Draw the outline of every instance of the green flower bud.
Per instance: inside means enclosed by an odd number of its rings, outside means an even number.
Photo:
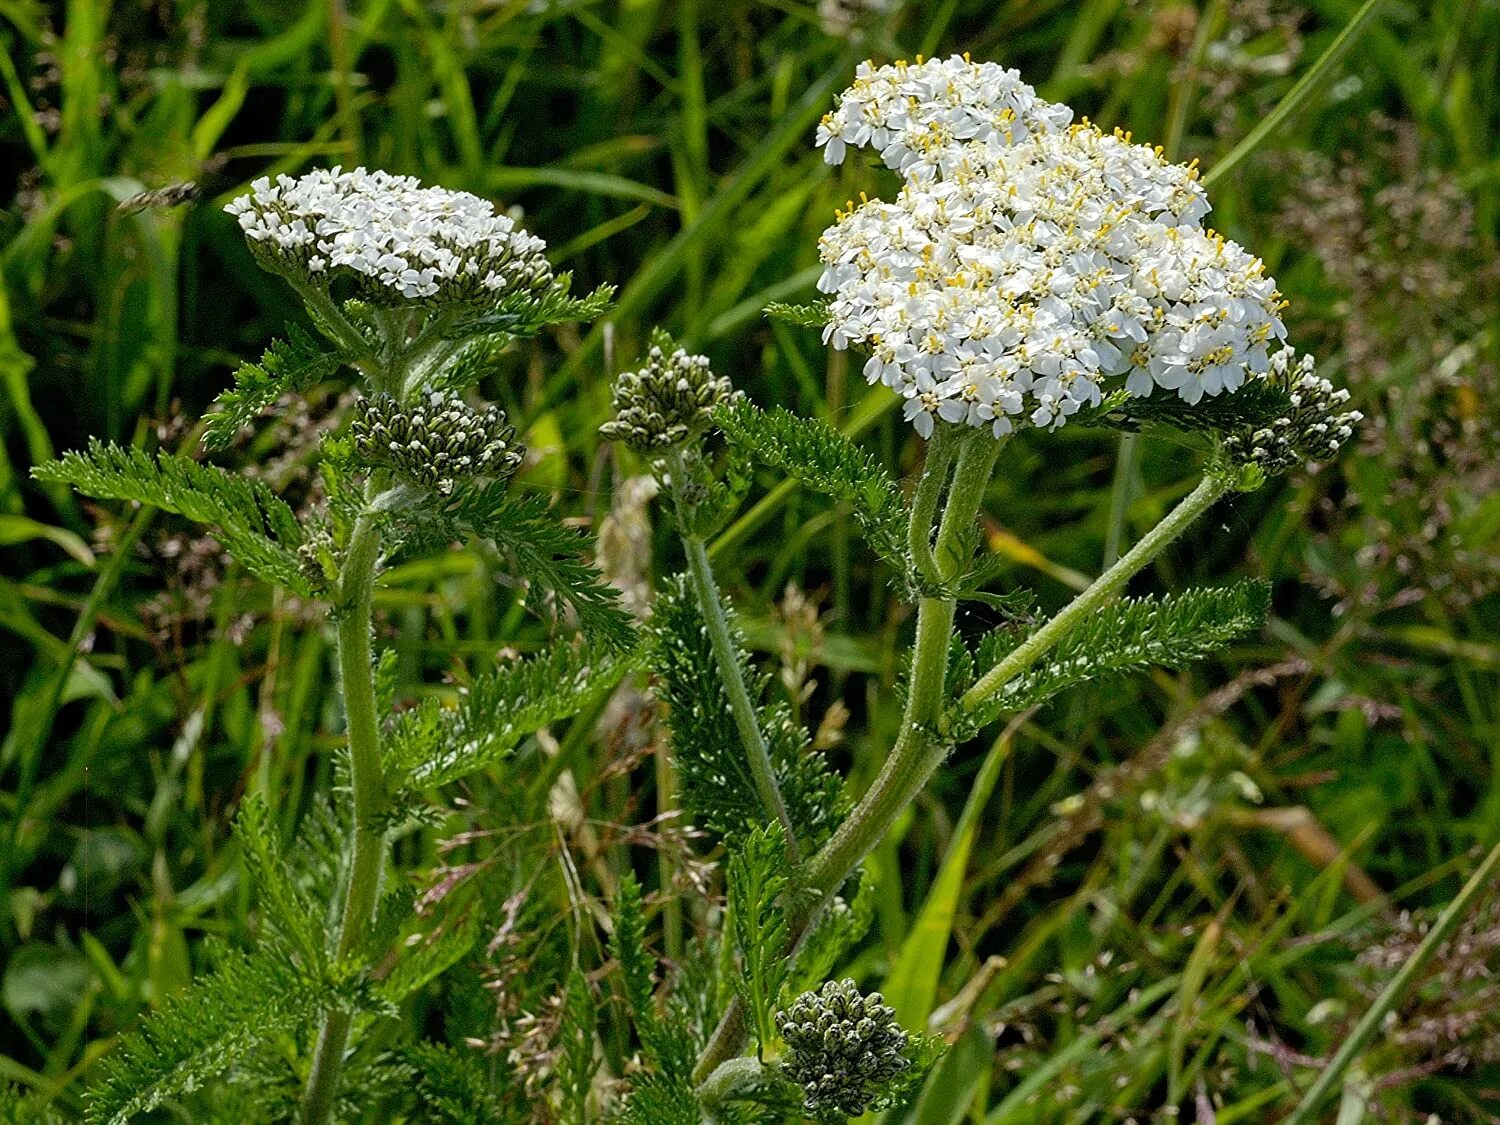
[[[835,1113],[856,1117],[873,1107],[884,1090],[911,1065],[905,1053],[909,1039],[879,992],[864,996],[852,980],[825,983],[820,990],[803,992],[777,1018],[778,1029],[789,1050],[782,1062],[783,1074],[804,1089],[806,1112],[819,1116]]]
[[[642,453],[661,453],[690,441],[711,428],[713,410],[721,403],[736,401],[742,395],[734,390],[728,377],[714,377],[705,356],[691,355],[679,347],[667,355],[659,345],[651,348],[644,368],[619,375],[613,392],[614,419],[599,428],[605,440],[620,440]]]
[[[1235,464],[1255,467],[1270,475],[1279,474],[1306,460],[1328,461],[1352,435],[1354,426],[1364,417],[1359,411],[1342,409],[1350,398],[1347,389],[1335,389],[1329,381],[1316,375],[1314,358],[1306,354],[1297,360],[1292,349],[1286,347],[1272,356],[1270,368],[1262,377],[1288,395],[1292,403],[1289,413],[1264,424],[1244,427],[1225,436],[1224,449]]]
[[[457,481],[481,477],[504,480],[516,473],[524,456],[524,447],[515,441],[515,429],[507,423],[503,411],[492,405],[476,412],[451,392],[435,391],[424,394],[412,406],[404,406],[388,394],[358,400],[351,429],[356,454],[367,464],[392,469],[397,475],[446,495],[451,493]]]

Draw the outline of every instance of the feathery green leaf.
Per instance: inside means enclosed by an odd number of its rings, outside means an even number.
[[[32,471],[37,480],[70,484],[87,495],[103,499],[126,500],[152,505],[214,527],[221,544],[250,571],[265,580],[310,596],[310,585],[300,569],[296,552],[303,542],[302,531],[291,509],[261,482],[166,452],[152,453],[93,440],[87,452],[71,451],[62,457],[36,466]]]
[[[611,653],[600,644],[557,643],[532,658],[509,661],[491,673],[474,679],[452,708],[435,697],[397,716],[383,741],[387,783],[397,807],[425,790],[455,781],[499,761],[526,737],[543,727],[579,713],[612,691],[622,677],[641,663],[637,653]]]
[[[751,1023],[762,1053],[774,1038],[773,1016],[781,989],[789,971],[787,952],[788,927],[781,899],[789,884],[785,837],[779,824],[773,823],[751,832],[730,858],[728,872],[730,918],[735,942],[742,958],[741,972],[735,984],[750,1014]]]
[[[581,297],[570,295],[571,273],[558,274],[551,286],[539,293],[519,292],[508,294],[492,308],[480,315],[460,321],[447,329],[443,335],[447,340],[461,340],[479,336],[501,336],[507,341],[532,336],[549,324],[593,321],[610,308],[614,294],[614,286],[606,284]]]
[[[181,994],[171,998],[94,1066],[97,1079],[90,1091],[87,1118],[94,1125],[122,1125],[133,1116],[151,1110],[172,1096],[195,1089],[232,1065],[236,1059],[278,1035],[312,1024],[323,1011],[334,1006],[368,1007],[362,983],[309,974],[274,940],[252,953],[221,951],[215,971],[199,978]]]
[[[717,410],[715,418],[727,439],[766,463],[803,482],[807,486],[849,505],[859,522],[873,551],[905,577],[911,568],[906,549],[907,513],[898,485],[870,454],[821,420],[797,416],[781,408],[765,411],[744,400]]]
[[[827,324],[830,318],[830,308],[831,302],[826,299],[806,304],[793,304],[781,302],[772,302],[766,305],[764,311],[766,316],[798,326],[821,328]]]
[[[286,341],[272,341],[259,363],[243,362],[234,374],[234,385],[220,394],[216,400],[217,409],[205,416],[204,444],[209,449],[220,450],[228,447],[242,429],[250,425],[285,393],[304,393],[333,374],[344,362],[338,353],[323,350],[312,336],[296,325],[288,325]]]
[[[1076,684],[1153,666],[1178,667],[1206,656],[1263,625],[1269,606],[1269,586],[1253,579],[1222,588],[1191,589],[1180,594],[1159,597],[1124,598],[1083,621],[1066,633],[1044,659],[1021,673],[979,709],[957,717],[961,737],[1006,713],[1031,707]],[[987,636],[972,661],[963,655],[954,673],[959,693],[1021,643],[1028,634],[1004,633]]]
[[[544,613],[550,596],[572,610],[583,632],[619,650],[634,646],[636,636],[632,617],[620,606],[618,591],[604,582],[596,569],[582,559],[586,542],[577,531],[561,523],[542,494],[513,495],[504,482],[493,482],[481,488],[469,489],[447,501],[433,495],[424,503],[390,513],[404,552],[420,553],[472,536],[487,540],[508,557],[527,584],[527,604]]]
[[[652,620],[652,667],[659,677],[657,693],[670,707],[668,718],[685,805],[699,824],[735,844],[765,819],[698,605],[683,576],[662,585]],[[757,710],[777,782],[799,841],[812,848],[827,840],[834,826],[841,785],[822,755],[812,750],[807,735],[782,702],[762,702]],[[736,632],[736,647],[751,700],[764,701],[769,676],[753,672]]]

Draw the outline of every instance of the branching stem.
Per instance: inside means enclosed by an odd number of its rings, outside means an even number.
[[[956,605],[951,597],[930,597],[920,600],[907,707],[896,743],[878,777],[829,840],[801,869],[810,906],[790,919],[791,956],[822,908],[930,779],[951,748],[938,726],[946,703],[944,687]],[[963,706],[975,707],[1050,650],[1070,625],[1116,596],[1126,583],[1232,486],[1227,476],[1211,472],[1168,516],[1061,612],[964,696]],[[934,555],[937,578],[946,582],[960,572],[965,560],[963,550],[999,451],[999,442],[972,440],[960,446]],[[694,1080],[702,1082],[741,1050],[745,1035],[744,1009],[737,1000],[726,1011],[695,1069]],[[925,505],[925,489],[936,487],[924,476],[913,504],[913,525],[909,539],[914,544],[930,533],[933,509]]]
[[[1070,628],[1117,597],[1130,579],[1152,561],[1193,522],[1230,489],[1231,481],[1225,473],[1211,471],[1187,497],[1127,552],[1035,633],[1010,653],[966,692],[961,701],[964,710],[972,711],[1000,692],[1018,675],[1025,671],[1050,650]]]

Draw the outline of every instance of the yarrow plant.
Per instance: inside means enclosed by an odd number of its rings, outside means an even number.
[[[919,477],[905,490],[874,458],[825,423],[783,408],[763,409],[702,357],[659,332],[616,382],[602,436],[645,464],[685,564],[683,575],[660,583],[643,630],[584,557],[584,543],[536,496],[515,490],[529,455],[505,413],[472,391],[513,340],[605,312],[607,290],[576,298],[538,240],[481,198],[359,168],[258,181],[229,206],[259,263],[298,291],[323,342],[299,329],[240,370],[202,430],[207,448],[221,451],[283,399],[339,378],[355,385],[348,417],[321,445],[319,504],[302,520],[262,483],[187,456],[95,445],[36,471],[94,496],[148,503],[213,525],[225,548],[256,576],[327,605],[336,640],[344,745],[335,800],[318,804],[295,842],[279,837],[276,792],[247,796],[236,829],[263,920],[255,950],[225,950],[214,971],[101,1062],[90,1113],[111,1124],[171,1102],[228,1070],[266,1113],[318,1125],[352,1110],[347,1073],[420,1119],[678,1122],[844,1118],[900,1104],[926,1081],[942,1044],[898,1017],[926,1017],[836,974],[874,913],[864,861],[951,753],[994,722],[1090,680],[1195,660],[1260,627],[1269,597],[1261,583],[1126,598],[1126,585],[1222,496],[1339,450],[1359,420],[1346,398],[1285,344],[1281,296],[1258,258],[1204,225],[1210,202],[1195,170],[1041,98],[1013,70],[959,58],[861,67],[815,136],[831,164],[868,149],[899,182],[892,201],[852,201],[820,239],[823,303],[769,310],[866,357],[866,378],[892,390],[926,449]],[[476,946],[480,925],[461,911],[434,915],[462,873],[418,899],[393,866],[392,836],[436,815],[440,790],[502,763],[536,731],[571,719],[570,744],[626,676],[646,666],[671,734],[671,756],[658,764],[658,799],[721,849],[726,911],[703,911],[698,943],[685,942],[679,904],[659,912],[672,972],[661,982],[647,939],[650,904],[633,874],[608,867],[608,938],[593,942],[580,874],[567,855],[559,866],[574,913],[565,921],[528,915],[523,892],[504,898],[484,954],[517,961],[493,995],[508,1022],[473,1049],[392,1043],[395,1011],[442,977],[444,1004],[477,986],[456,967]],[[868,789],[850,791],[751,658],[713,570],[710,545],[747,496],[756,462],[845,504],[916,617],[899,726]],[[1062,425],[1171,430],[1205,453],[1205,474],[1176,508],[1056,614],[1033,620],[1025,591],[992,589],[996,572],[978,550],[978,514],[1006,443],[1025,430],[1041,443]],[[375,584],[391,560],[478,541],[512,568],[553,635],[534,657],[506,660],[410,707],[394,708],[390,655],[374,651]],[[538,737],[539,791],[550,815],[587,825],[566,745]],[[969,599],[990,605],[1005,621],[985,637],[960,635],[956,608]],[[502,1097],[490,1067],[541,1060]],[[598,1035],[600,980],[616,982],[608,1035]],[[533,964],[551,965],[551,994],[532,991]]]

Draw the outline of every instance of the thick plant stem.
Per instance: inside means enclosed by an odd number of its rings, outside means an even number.
[[[1232,482],[1224,472],[1210,472],[1190,494],[1159,523],[1072,601],[979,680],[962,696],[961,705],[965,710],[973,710],[991,698],[1050,650],[1068,630],[1115,598],[1131,578],[1151,562],[1196,519],[1231,488]]]
[[[1375,1036],[1387,1016],[1404,997],[1409,988],[1470,910],[1477,898],[1486,892],[1500,875],[1500,844],[1496,844],[1459,893],[1444,910],[1419,946],[1387,984],[1347,1037],[1287,1121],[1287,1125],[1303,1125],[1316,1119],[1319,1106],[1329,1095],[1344,1073]]]
[[[380,532],[373,516],[367,513],[357,519],[340,579],[337,634],[339,667],[348,729],[354,830],[351,859],[335,953],[337,959],[350,957],[364,938],[378,898],[385,857],[384,832],[373,823],[385,804],[385,787],[380,757],[371,642],[371,618],[374,577],[380,549]],[[335,1009],[325,1016],[303,1102],[303,1125],[323,1125],[331,1115],[353,1014]]]
[[[729,629],[728,619],[719,595],[703,539],[695,534],[683,536],[692,581],[733,716],[759,797],[767,813],[775,818],[784,831],[789,859],[795,864],[801,860],[794,829],[775,778],[769,752],[748,692],[738,654]]]

